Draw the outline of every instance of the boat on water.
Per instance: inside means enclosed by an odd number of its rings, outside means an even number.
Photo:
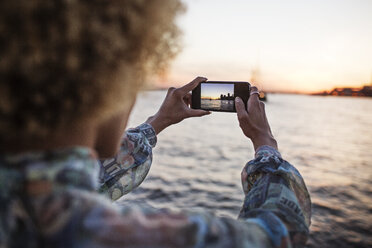
[[[259,95],[259,100],[266,102],[267,100],[267,93],[266,93],[262,91],[261,91]]]

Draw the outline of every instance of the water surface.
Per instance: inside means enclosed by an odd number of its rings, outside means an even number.
[[[307,247],[372,247],[372,99],[366,98],[328,97],[270,94],[266,105],[267,115],[283,157],[295,166],[303,176],[311,195],[313,212],[310,238]],[[147,178],[138,189],[120,199],[120,203],[135,202],[161,208],[167,208],[176,210],[191,209],[202,209],[214,212],[218,215],[236,218],[244,198],[240,182],[240,172],[246,162],[253,158],[254,151],[252,145],[239,128],[235,113],[214,113],[209,116],[186,120],[163,131],[158,137],[158,143],[154,151],[154,163]],[[145,92],[139,96],[130,121],[130,127],[139,124],[156,112],[166,92],[162,91]]]
[[[233,111],[234,109],[234,100],[217,100],[201,99],[201,105],[200,105],[202,109],[211,110],[215,110],[220,111],[218,110],[227,111]]]

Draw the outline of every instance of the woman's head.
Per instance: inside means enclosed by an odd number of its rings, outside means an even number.
[[[154,0],[150,1],[132,0],[57,0],[53,1],[35,0],[0,1],[0,142],[35,140],[75,125],[86,125],[83,123],[105,121],[114,115],[129,108],[138,90],[142,87],[147,75],[162,70],[178,50],[177,41],[179,31],[174,22],[175,17],[182,8],[180,1],[170,0]]]

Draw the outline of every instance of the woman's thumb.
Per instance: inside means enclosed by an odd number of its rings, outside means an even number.
[[[210,114],[212,113],[209,111],[198,109],[189,109],[188,113],[189,115],[189,117],[199,117]]]
[[[235,106],[237,114],[239,118],[244,115],[248,113],[247,112],[245,108],[245,106],[242,99],[240,97],[236,97],[235,100]]]

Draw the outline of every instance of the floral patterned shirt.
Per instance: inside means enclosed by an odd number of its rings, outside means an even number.
[[[254,159],[246,164],[242,173],[242,179],[245,196],[238,219],[217,217],[205,212],[186,212],[176,213],[163,210],[148,209],[140,206],[120,206],[113,204],[107,196],[114,200],[131,191],[142,182],[150,169],[152,158],[152,148],[156,143],[156,134],[149,124],[143,124],[136,128],[128,130],[123,138],[120,151],[114,159],[99,161],[94,151],[83,147],[77,147],[55,151],[48,151],[19,154],[0,154],[0,247],[165,247],[303,247],[306,241],[309,231],[311,208],[310,198],[302,177],[296,169],[282,158],[279,152],[268,146],[259,147]]]

